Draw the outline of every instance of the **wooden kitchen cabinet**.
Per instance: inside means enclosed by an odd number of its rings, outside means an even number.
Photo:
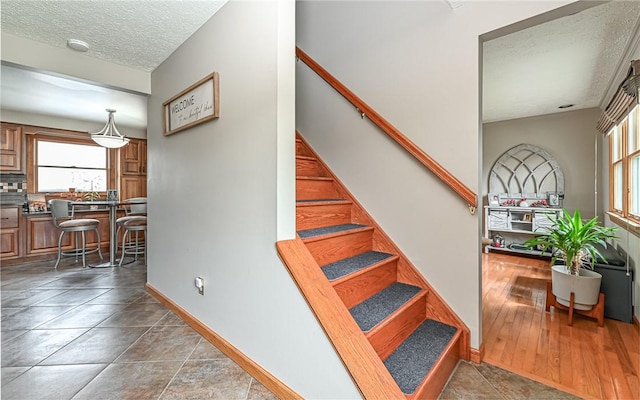
[[[0,208],[0,216],[1,220],[0,231],[0,255],[3,260],[6,259],[16,258],[20,256],[20,219],[21,207],[17,206],[9,206]]]
[[[22,126],[8,123],[0,123],[0,172],[7,173],[24,173],[23,146],[23,131]]]
[[[121,173],[124,175],[146,175],[147,161],[147,141],[140,139],[130,139],[129,144],[121,148]]]
[[[135,197],[147,197],[147,141],[139,139],[131,139],[129,144],[121,148],[120,159],[121,163],[120,188],[120,199],[124,200]]]
[[[29,256],[47,254],[57,254],[58,239],[61,231],[53,225],[51,214],[43,214],[41,215],[26,216],[26,255]],[[88,212],[76,213],[75,218],[94,218],[100,221],[99,229],[101,238],[101,247],[106,250],[109,245],[109,224],[108,211]],[[63,238],[62,250],[72,250],[75,246],[75,234],[66,233]],[[94,231],[86,231],[86,246],[94,246],[97,242],[97,237]],[[78,234],[78,241],[82,237]]]
[[[124,200],[136,197],[147,197],[147,176],[122,176],[121,179],[121,199]]]

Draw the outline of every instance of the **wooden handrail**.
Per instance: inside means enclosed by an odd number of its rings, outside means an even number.
[[[467,202],[473,215],[477,206],[477,197],[475,193],[427,154],[401,132],[379,114],[304,52],[301,48],[296,47],[296,56],[301,60],[359,110],[363,116],[366,116],[389,136],[412,155],[428,169],[458,194],[461,198]]]

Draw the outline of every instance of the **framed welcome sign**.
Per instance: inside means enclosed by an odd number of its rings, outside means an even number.
[[[218,118],[220,106],[219,99],[219,77],[217,72],[214,72],[163,103],[163,125],[164,135],[167,136],[176,133],[212,119]]]

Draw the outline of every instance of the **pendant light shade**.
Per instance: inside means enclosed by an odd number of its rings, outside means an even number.
[[[117,111],[112,109],[105,109],[108,113],[108,120],[104,127],[99,132],[91,133],[92,140],[101,146],[108,148],[119,148],[129,144],[129,139],[123,136],[116,128],[113,114]]]

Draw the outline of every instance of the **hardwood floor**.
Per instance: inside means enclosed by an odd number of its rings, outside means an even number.
[[[483,338],[486,362],[585,398],[608,399],[640,399],[640,342],[637,326],[606,318],[604,327],[598,327],[596,320],[576,315],[572,327],[568,326],[568,315],[566,311],[552,309],[546,313],[544,307],[547,281],[551,275],[548,261],[491,252],[483,255]]]

